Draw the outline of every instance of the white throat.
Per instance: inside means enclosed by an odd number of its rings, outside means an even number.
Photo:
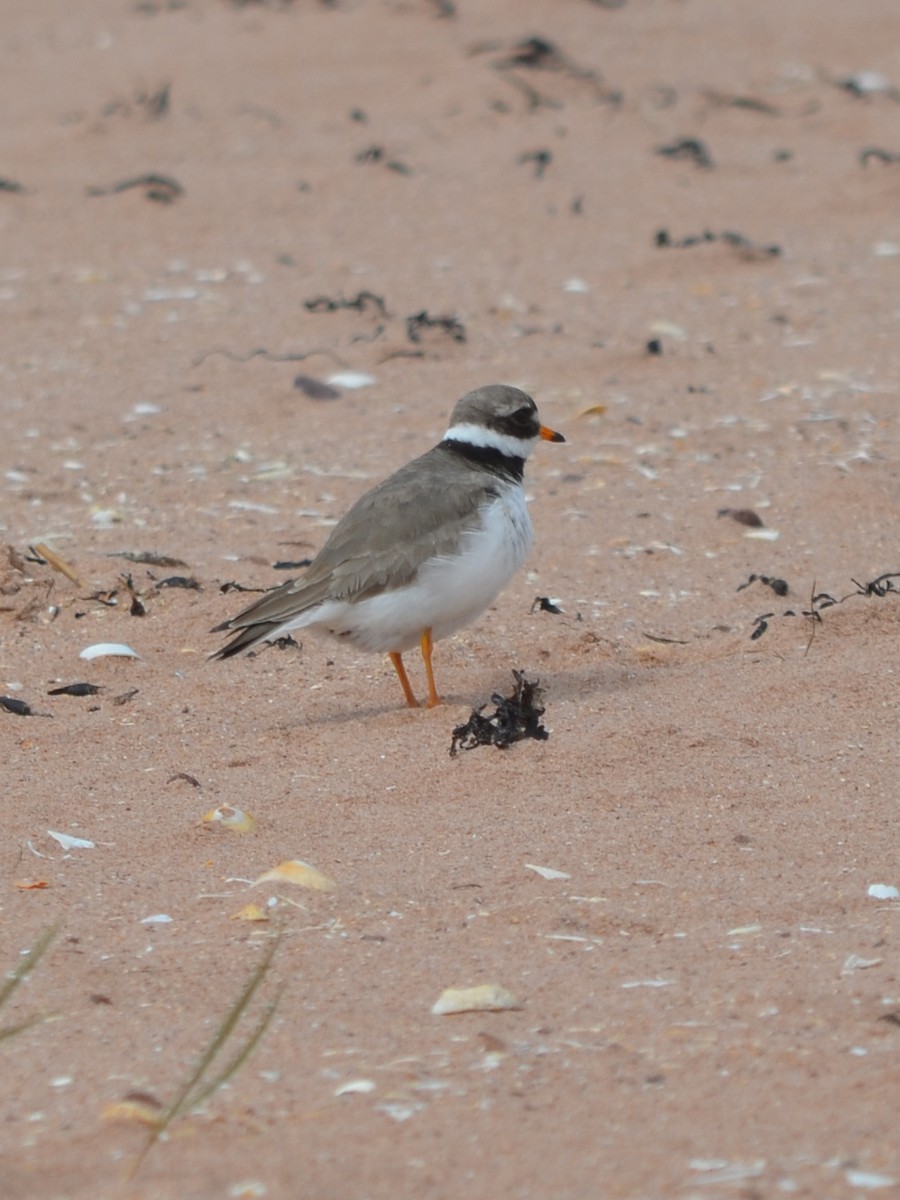
[[[451,440],[468,444],[473,446],[493,449],[508,457],[526,459],[535,447],[538,438],[524,439],[498,432],[485,426],[467,422],[463,422],[450,427],[444,435],[444,440]]]

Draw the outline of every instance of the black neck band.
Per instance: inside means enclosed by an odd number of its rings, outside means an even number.
[[[475,445],[467,441],[445,438],[441,444],[452,452],[470,463],[484,467],[499,477],[519,482],[523,480],[525,460],[523,457],[509,455],[495,447]]]

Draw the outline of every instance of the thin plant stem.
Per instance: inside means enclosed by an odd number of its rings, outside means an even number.
[[[248,1059],[266,1031],[276,1011],[281,995],[281,990],[266,1008],[250,1036],[224,1069],[210,1080],[202,1082],[206,1073],[231,1037],[267,974],[280,940],[280,935],[274,939],[188,1076],[171,1102],[157,1120],[128,1175],[132,1179],[151,1150],[173,1121],[185,1113],[195,1109],[232,1078]]]
[[[50,926],[40,937],[16,968],[8,974],[6,980],[0,988],[0,1009],[9,1002],[17,989],[41,960],[55,938],[59,928],[55,926]],[[43,1018],[35,1016],[13,1025],[0,1028],[0,1041],[16,1035],[40,1022]]]

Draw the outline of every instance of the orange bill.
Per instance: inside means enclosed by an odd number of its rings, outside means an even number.
[[[544,440],[557,443],[561,443],[566,441],[565,437],[560,433],[545,426],[541,426],[539,432],[540,437]]]

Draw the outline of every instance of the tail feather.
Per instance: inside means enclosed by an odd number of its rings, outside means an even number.
[[[273,636],[281,623],[273,621],[255,623],[239,630],[234,638],[221,648],[208,657],[212,660],[219,660],[231,657],[247,650]],[[234,628],[233,621],[227,621],[213,628],[212,632],[217,632]]]

